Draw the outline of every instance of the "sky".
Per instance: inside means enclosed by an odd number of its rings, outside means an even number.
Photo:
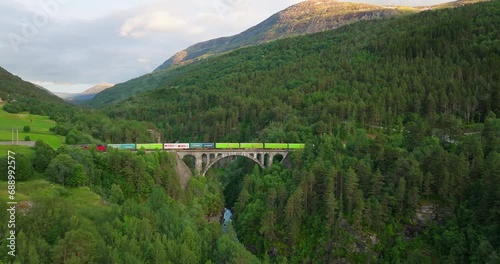
[[[301,0],[281,0],[277,1],[261,0],[185,0],[179,1],[165,0],[1,0],[0,5],[0,66],[26,80],[42,86],[54,92],[79,93],[99,83],[121,83],[152,71],[175,53],[201,41],[237,34],[261,22],[273,14],[291,5],[301,2]],[[351,0],[351,2],[363,2],[375,4],[392,5],[423,6],[446,2],[448,0]]]

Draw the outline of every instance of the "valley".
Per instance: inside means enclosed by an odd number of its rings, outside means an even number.
[[[200,43],[183,50],[150,73],[107,88],[79,104],[71,104],[1,68],[0,73],[0,141],[11,141],[12,127],[20,130],[20,141],[28,136],[34,147],[0,145],[0,171],[4,172],[0,178],[0,204],[8,204],[8,185],[16,185],[16,257],[0,249],[0,262],[17,263],[500,263],[500,55],[500,1],[458,1],[430,7],[392,7],[329,1],[310,0],[290,7],[238,35]],[[0,214],[0,237],[9,237],[8,214]],[[9,167],[10,153],[15,152],[15,169]],[[6,249],[10,240],[1,239],[0,248]]]

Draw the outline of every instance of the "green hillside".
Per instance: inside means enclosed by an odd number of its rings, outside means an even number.
[[[219,54],[245,47],[255,46],[264,43],[292,36],[304,35],[334,29],[349,24],[364,20],[372,20],[391,17],[410,13],[417,12],[417,9],[406,7],[392,7],[362,3],[355,3],[332,0],[311,0],[298,3],[283,10],[277,13],[255,26],[239,34],[233,36],[214,39],[195,44],[177,53],[162,64],[155,71],[175,66],[184,65]]]
[[[54,95],[49,93],[45,90],[37,87],[34,84],[27,82],[5,70],[4,68],[0,67],[0,98],[5,101],[14,99],[18,100],[27,97],[44,99],[48,101],[57,102],[64,102],[60,98]]]
[[[154,73],[149,77],[135,79],[129,83],[138,90],[152,82],[164,83],[159,89],[145,94],[139,94],[119,104],[106,108],[110,116],[128,119],[136,119],[154,122],[162,131],[167,141],[186,140],[218,141],[223,140],[304,141],[315,135],[334,131],[341,123],[354,122],[364,127],[386,127],[398,124],[399,120],[410,121],[413,114],[423,117],[434,126],[459,119],[466,124],[482,122],[490,111],[500,115],[499,74],[499,7],[498,0],[459,8],[424,12],[413,15],[381,21],[362,22],[333,31],[282,40],[257,47],[243,49],[184,67]],[[117,98],[106,98],[104,93],[99,100],[111,102]]]
[[[166,61],[153,72],[117,85],[113,88],[99,94],[89,104],[97,107],[112,103],[120,102],[133,95],[158,88],[167,80],[176,76],[175,72],[162,70],[181,66],[202,60],[211,60],[214,56],[233,51],[241,48],[254,46],[284,38],[295,36],[311,34],[317,32],[334,29],[359,21],[374,20],[406,15],[430,9],[458,7],[487,0],[461,0],[435,6],[415,8],[414,7],[394,6],[374,5],[362,3],[353,3],[333,0],[321,1],[310,0],[299,3],[273,15],[257,25],[237,35],[219,38],[201,42],[180,51]]]
[[[43,140],[55,149],[64,143],[71,144],[98,144],[108,142],[120,143],[125,142],[150,142],[154,139],[148,129],[156,129],[154,125],[133,121],[112,119],[95,111],[78,108],[65,102],[58,97],[8,72],[0,67],[0,108],[0,141],[10,141],[12,128],[19,129],[19,140],[25,140],[25,136],[29,136],[31,141]],[[24,126],[30,126],[31,130],[28,134],[23,131]]]
[[[57,115],[60,113],[69,111],[70,106],[60,98],[43,89],[38,87],[31,83],[25,81],[0,67],[0,98],[5,104],[2,108],[11,113],[19,113],[24,111],[28,111],[33,114],[40,115]]]

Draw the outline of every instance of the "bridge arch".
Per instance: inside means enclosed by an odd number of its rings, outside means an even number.
[[[208,170],[216,163],[221,160],[225,158],[232,157],[239,157],[239,156],[247,158],[253,161],[259,165],[263,169],[268,168],[272,166],[274,157],[278,156],[282,156],[281,162],[287,157],[289,150],[272,150],[262,149],[258,150],[254,149],[245,150],[247,149],[229,150],[225,150],[215,149],[213,150],[179,150],[175,151],[181,160],[185,157],[189,156],[193,156],[195,159],[195,169],[201,176],[205,176]]]
[[[219,161],[226,158],[233,157],[244,157],[249,159],[253,161],[257,164],[258,164],[261,169],[265,169],[265,165],[262,163],[256,158],[249,155],[250,156],[245,155],[241,155],[233,154],[235,155],[217,156],[214,160],[210,160],[212,161],[206,165],[201,174],[203,176],[205,176],[209,169]]]

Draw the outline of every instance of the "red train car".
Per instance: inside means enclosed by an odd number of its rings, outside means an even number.
[[[107,149],[106,150],[106,145],[103,145],[99,144],[101,145],[97,145],[97,150],[99,151],[103,151],[104,153]]]
[[[99,151],[105,152],[107,150],[106,145],[98,144],[100,145],[96,145],[96,149]],[[80,146],[84,148],[84,149],[88,149],[88,146],[90,145],[78,145]]]

